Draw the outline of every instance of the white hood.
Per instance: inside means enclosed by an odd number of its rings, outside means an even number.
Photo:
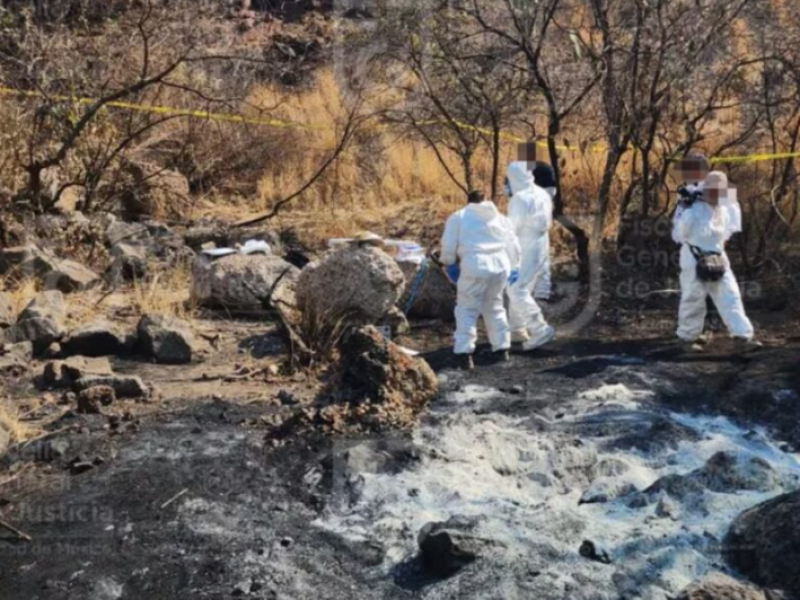
[[[477,204],[469,204],[464,208],[465,216],[469,215],[484,222],[488,222],[497,217],[499,211],[496,205],[491,200],[486,200]]]
[[[512,193],[515,194],[526,189],[533,187],[535,180],[533,174],[528,168],[528,163],[523,161],[512,162],[508,167],[507,174]]]

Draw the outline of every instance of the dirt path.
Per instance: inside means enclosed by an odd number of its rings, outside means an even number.
[[[444,392],[416,432],[366,439],[326,438],[307,433],[277,448],[266,441],[271,403],[229,401],[244,390],[232,387],[196,397],[190,387],[173,394],[168,410],[146,412],[110,430],[106,416],[72,416],[72,431],[32,444],[19,460],[27,468],[12,482],[0,487],[4,518],[34,538],[32,543],[0,542],[0,599],[223,598],[491,598],[503,585],[504,596],[592,598],[595,592],[623,594],[637,580],[659,591],[682,585],[686,571],[663,564],[644,568],[623,559],[635,552],[654,560],[654,535],[678,535],[663,523],[647,531],[643,515],[621,518],[621,500],[576,516],[572,501],[592,483],[591,469],[600,459],[641,460],[655,476],[697,467],[716,446],[705,438],[726,440],[724,448],[742,448],[749,428],[760,425],[758,451],[770,457],[786,486],[793,485],[791,464],[800,434],[800,382],[795,368],[800,347],[795,340],[746,358],[730,354],[722,343],[715,352],[695,358],[680,354],[662,331],[644,332],[636,342],[612,341],[601,323],[584,338],[563,340],[537,355],[515,355],[510,363],[489,366],[481,355],[477,372],[466,374],[452,370],[449,349],[431,350],[425,355],[444,379]],[[487,519],[486,531],[505,550],[491,552],[460,575],[442,582],[428,579],[413,558],[418,523],[479,509]],[[598,535],[614,513],[623,523],[621,538],[606,539],[618,564],[609,566],[587,561],[576,554],[583,537]],[[690,507],[698,526],[685,533],[697,566],[714,563],[714,546],[700,542],[705,524]],[[429,350],[442,342],[436,332],[425,331],[409,341]],[[713,425],[718,415],[741,419],[742,426]],[[73,475],[75,458],[94,465]],[[680,451],[696,446],[702,450],[688,457]],[[567,537],[542,525],[549,519]],[[676,413],[704,421],[672,419]],[[724,515],[740,506],[728,503]],[[270,384],[261,383],[263,397]]]

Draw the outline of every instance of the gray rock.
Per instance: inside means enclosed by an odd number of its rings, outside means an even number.
[[[476,560],[483,553],[488,541],[475,536],[476,522],[462,517],[451,517],[447,522],[431,522],[422,527],[418,535],[418,540],[421,561],[427,572],[440,577],[448,577]]]
[[[108,272],[113,281],[139,279],[145,276],[148,270],[148,266],[147,257],[148,251],[146,246],[142,244],[121,242],[114,245],[111,249],[111,253],[113,260],[109,268]]]
[[[618,498],[637,492],[637,488],[630,481],[626,481],[617,477],[604,477],[594,480],[584,492],[579,500],[579,504],[605,503],[610,502]]]
[[[15,325],[5,331],[5,341],[13,343],[28,341],[33,342],[36,351],[40,351],[54,342],[59,341],[66,333],[64,322],[66,315],[66,308],[62,293],[51,289],[36,296],[21,313]]]
[[[781,483],[779,475],[769,463],[762,458],[728,452],[718,452],[710,458],[701,469],[693,473],[693,476],[703,483],[708,490],[721,493],[734,493],[741,490],[764,491],[770,491],[779,487]]]
[[[273,255],[234,255],[213,261],[200,257],[193,264],[192,298],[203,306],[247,309],[260,308],[268,301],[278,302],[290,308],[295,307],[295,285],[299,275],[299,270],[281,258]]]
[[[378,248],[368,247],[345,247],[327,254],[321,261],[309,265],[301,272],[297,285],[297,299],[300,310],[309,318],[323,322],[339,322],[343,320],[352,325],[374,324],[381,320],[395,305],[401,297],[406,278],[394,259]]]
[[[0,249],[0,275],[12,275],[18,279],[42,276],[53,269],[56,262],[55,258],[33,245],[27,245]]]
[[[94,357],[101,356],[114,356],[129,353],[133,348],[133,342],[114,325],[106,321],[97,321],[73,331],[62,343],[62,353],[67,356],[78,355]]]
[[[41,382],[46,386],[52,388],[69,388],[79,379],[92,376],[113,376],[113,371],[107,358],[100,358],[72,357],[62,361],[53,361],[46,364],[43,369],[41,376]]]
[[[48,318],[57,322],[63,322],[66,318],[66,305],[63,294],[59,291],[55,290],[50,290],[38,294],[22,311],[19,316],[18,321],[35,318]]]
[[[104,375],[87,375],[74,382],[73,386],[73,390],[78,393],[90,388],[98,386],[107,386],[113,389],[117,398],[148,398],[151,392],[139,376]]]
[[[456,290],[454,286],[435,263],[430,260],[426,266],[420,265],[410,262],[402,262],[398,263],[405,276],[406,282],[401,299],[398,304],[408,317],[419,318],[435,318],[453,320],[456,301]]]
[[[116,398],[114,389],[111,386],[99,385],[82,390],[77,397],[77,412],[81,414],[100,414],[102,411],[102,407],[112,404]]]
[[[738,581],[724,574],[718,572],[709,574],[702,579],[693,583],[679,594],[676,600],[769,600],[764,591],[751,584]]]
[[[791,597],[800,597],[800,513],[800,490],[770,500],[745,511],[735,519],[723,543],[723,554],[730,564],[756,583],[767,588],[779,590]]]
[[[149,231],[145,225],[138,223],[130,223],[119,221],[112,221],[108,226],[105,233],[108,242],[111,247],[123,242],[128,243],[150,241],[150,236]]]
[[[101,282],[99,275],[78,262],[70,260],[62,260],[57,262],[53,270],[48,273],[44,276],[44,285],[46,289],[54,290],[58,290],[64,293],[69,293],[87,290],[97,285]]]
[[[142,317],[137,328],[140,349],[149,356],[155,358],[157,362],[167,364],[183,364],[191,362],[193,358],[197,358],[202,347],[196,339],[190,325],[186,322],[171,316],[154,314]]]

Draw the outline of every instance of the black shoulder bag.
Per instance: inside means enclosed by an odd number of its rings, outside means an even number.
[[[721,253],[704,251],[696,246],[688,245],[697,262],[696,269],[698,280],[705,282],[716,282],[722,279],[727,270],[727,265]]]

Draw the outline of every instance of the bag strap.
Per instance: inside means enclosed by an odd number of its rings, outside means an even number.
[[[699,260],[706,256],[721,256],[723,253],[712,251],[705,251],[693,245],[687,243],[687,245],[695,258],[695,259]]]

